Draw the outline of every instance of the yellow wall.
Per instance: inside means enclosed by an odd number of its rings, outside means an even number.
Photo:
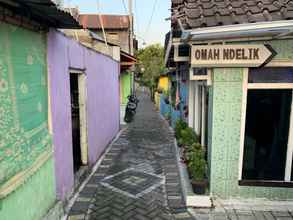
[[[159,88],[163,90],[163,91],[167,91],[169,88],[169,80],[168,76],[161,76],[159,80],[158,87]],[[160,95],[157,91],[155,94],[155,104],[157,109],[160,110]]]
[[[168,76],[161,76],[159,80],[158,87],[159,88],[163,89],[164,90],[168,90],[169,88],[169,80]]]

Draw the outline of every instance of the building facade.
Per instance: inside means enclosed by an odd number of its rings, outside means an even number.
[[[284,3],[280,1],[264,2],[247,4],[244,2],[220,1],[212,5],[213,14],[208,14],[207,3],[179,0],[172,0],[172,36],[168,44],[166,60],[168,67],[188,76],[188,118],[189,126],[193,128],[199,137],[202,145],[207,151],[209,188],[211,196],[223,199],[252,199],[293,200],[292,163],[293,156],[292,135],[292,118],[291,114],[292,98],[292,68],[293,64],[292,41],[292,1]],[[189,69],[179,70],[182,65],[190,65]]]
[[[53,164],[53,152],[48,124],[48,102],[47,79],[46,48],[46,35],[8,24],[1,24],[1,29],[0,33],[1,41],[7,45],[1,52],[1,122],[1,175],[1,206],[0,215],[1,219],[28,219],[39,218],[46,213],[46,212],[55,201],[55,184]],[[27,203],[28,198],[32,199],[42,205],[39,208],[35,207],[31,203]],[[15,204],[18,204],[19,212],[14,212]]]
[[[118,45],[121,49],[121,64],[120,87],[120,103],[121,113],[120,111],[121,119],[121,123],[124,123],[124,117],[127,100],[127,98],[134,90],[134,77],[133,66],[137,60],[133,56],[135,50],[137,50],[137,42],[134,38],[132,33],[133,29],[133,22],[129,15],[108,15],[86,14],[80,14],[78,18],[81,25],[85,28],[87,28],[101,37],[111,44]]]
[[[119,62],[92,49],[84,46],[72,39],[67,37],[63,33],[51,30],[48,36],[48,60],[50,84],[50,95],[52,119],[54,152],[55,158],[55,168],[57,184],[57,194],[59,199],[66,200],[72,193],[78,183],[76,177],[83,168],[92,167],[104,151],[107,146],[119,131],[119,80],[120,66]]]
[[[47,10],[46,6],[41,9],[41,15],[35,13],[35,7],[38,7],[38,3],[33,4],[29,3],[22,5],[15,4],[11,5],[1,1],[1,10],[5,12],[1,18],[0,38],[4,46],[0,50],[0,137],[1,141],[0,154],[0,220],[21,219],[26,220],[37,219],[41,219],[56,202],[56,188],[54,170],[54,162],[50,116],[48,109],[49,104],[48,93],[47,50],[47,35],[48,27],[58,28],[79,27],[78,23],[68,14],[60,11],[54,5],[51,5],[51,14],[46,16],[43,10]],[[21,13],[23,8],[31,13],[30,18]],[[49,0],[47,5],[53,4]],[[42,19],[42,23],[38,22]]]
[[[156,108],[157,108],[159,112],[160,110],[161,95],[167,92],[168,90],[169,92],[169,77],[167,75],[163,75],[159,77],[158,86],[157,90],[155,94],[155,102]]]
[[[129,16],[125,15],[102,15],[100,16],[96,14],[80,14],[78,18],[80,23],[83,27],[88,29],[94,32],[100,36],[100,37],[104,38],[104,35],[102,27],[104,28],[105,33],[107,41],[115,45],[119,45],[121,49],[127,53],[131,54],[132,48],[131,40],[131,36],[130,21]],[[102,21],[102,25],[101,22],[99,22]]]

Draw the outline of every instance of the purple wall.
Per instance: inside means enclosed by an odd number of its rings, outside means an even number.
[[[49,71],[52,119],[53,131],[53,140],[55,155],[55,164],[57,187],[57,193],[58,199],[65,200],[73,189],[74,184],[73,163],[71,117],[70,91],[69,68],[81,69],[85,69],[87,89],[87,109],[88,137],[89,165],[94,165],[108,144],[119,131],[119,114],[120,110],[119,99],[119,72],[120,64],[108,57],[82,46],[72,39],[66,37],[62,33],[50,30],[48,37],[48,65]]]

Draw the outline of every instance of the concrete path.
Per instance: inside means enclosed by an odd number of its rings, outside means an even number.
[[[160,118],[159,114],[155,111],[154,106],[146,95],[141,95],[139,106],[135,119],[114,143],[106,154],[99,167],[81,192],[78,198],[72,207],[70,211],[68,219],[113,220],[147,220],[151,219],[155,220],[168,219],[193,219],[187,212],[183,200],[178,169],[176,161],[174,141],[174,136],[169,129],[167,123]]]

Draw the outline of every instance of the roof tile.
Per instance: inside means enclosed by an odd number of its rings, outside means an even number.
[[[227,25],[243,23],[248,23],[268,21],[287,20],[293,19],[293,0],[172,0],[172,18],[176,18],[181,19],[183,25],[187,28],[211,27],[212,26]]]

